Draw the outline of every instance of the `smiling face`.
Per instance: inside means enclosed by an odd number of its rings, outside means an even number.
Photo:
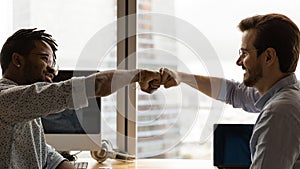
[[[34,40],[35,47],[29,54],[28,56],[24,57],[23,76],[24,80],[23,78],[25,84],[31,84],[37,82],[52,82],[52,78],[54,77],[53,70],[52,65],[53,67],[53,52],[50,46],[45,42],[41,40],[36,40],[35,42]]]
[[[247,86],[254,87],[259,83],[263,76],[263,71],[261,63],[261,57],[257,57],[257,50],[259,50],[254,47],[253,43],[255,39],[255,30],[251,29],[243,32],[241,54],[237,61],[236,62],[237,65],[242,67],[243,71],[244,69],[245,71],[243,79],[243,83]]]

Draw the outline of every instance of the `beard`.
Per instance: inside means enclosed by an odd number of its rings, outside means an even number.
[[[244,78],[243,83],[246,85],[244,86],[253,87],[262,77],[262,71],[261,67],[257,66],[256,68],[252,69],[248,69],[244,76]]]
[[[38,82],[45,82],[45,80],[43,76],[38,71],[37,72],[35,68],[30,66],[26,66],[24,69],[24,82],[27,86],[28,85]]]

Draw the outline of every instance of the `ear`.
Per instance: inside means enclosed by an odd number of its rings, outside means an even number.
[[[265,50],[265,54],[264,58],[265,62],[267,65],[271,65],[273,64],[278,60],[275,49],[273,48],[268,48]]]
[[[17,68],[21,68],[19,67],[23,66],[24,62],[24,57],[21,55],[15,52],[12,54],[12,61],[11,61],[13,65],[17,67]]]

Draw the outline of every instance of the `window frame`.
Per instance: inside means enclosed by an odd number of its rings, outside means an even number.
[[[137,46],[136,42],[137,23],[137,19],[136,15],[137,9],[137,0],[117,0],[117,64],[117,68],[125,70],[136,69],[136,58]],[[137,101],[136,94],[136,85],[135,83],[121,89],[117,93],[117,130],[117,145],[120,150],[126,152],[130,154],[136,155],[137,129],[136,125],[137,117],[136,105]]]

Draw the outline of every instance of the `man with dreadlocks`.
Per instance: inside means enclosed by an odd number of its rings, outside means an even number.
[[[23,169],[62,169],[72,169],[76,168],[72,165],[51,147],[46,142],[40,117],[53,113],[60,112],[65,109],[75,109],[87,106],[87,98],[106,96],[131,83],[138,82],[142,91],[150,93],[154,92],[160,85],[161,79],[160,73],[148,70],[108,70],[85,77],[78,77],[59,83],[52,83],[52,79],[57,72],[55,65],[57,45],[50,35],[43,30],[29,29],[21,29],[8,38],[4,44],[0,54],[2,73],[2,79],[0,79],[0,148],[0,168]]]

